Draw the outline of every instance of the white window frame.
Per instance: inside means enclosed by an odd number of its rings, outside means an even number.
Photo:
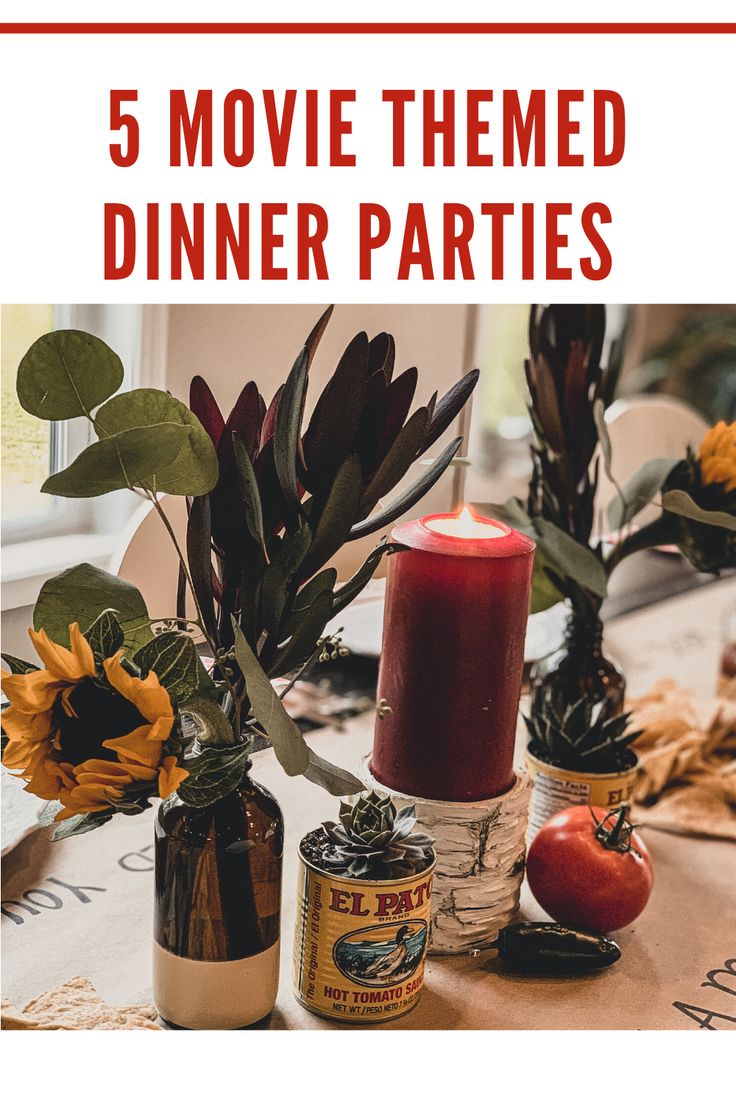
[[[76,563],[84,561],[105,567],[114,553],[121,534],[140,501],[131,491],[123,490],[92,499],[68,499],[53,497],[51,510],[42,517],[4,525],[2,535],[2,610],[11,609],[34,603],[43,582]],[[161,305],[115,305],[59,305],[55,310],[55,327],[83,329],[105,340],[120,356],[125,368],[123,391],[135,387],[165,387],[168,334],[168,307]],[[79,453],[95,439],[91,425],[84,418],[53,424],[51,442],[55,452],[53,460],[55,470],[68,466]]]

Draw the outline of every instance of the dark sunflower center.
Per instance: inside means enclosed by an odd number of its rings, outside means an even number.
[[[103,741],[120,737],[147,722],[135,706],[120,694],[104,688],[92,680],[88,679],[78,684],[70,694],[68,700],[76,716],[68,716],[60,699],[55,703],[52,713],[53,728],[59,731],[62,761],[76,766],[91,758],[114,760],[116,756],[113,750],[101,746]]]

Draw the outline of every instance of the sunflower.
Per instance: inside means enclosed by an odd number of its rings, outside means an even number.
[[[153,795],[168,796],[188,774],[165,749],[176,719],[171,700],[154,672],[138,678],[123,667],[123,650],[102,661],[103,679],[97,671],[91,647],[75,623],[69,626],[69,649],[52,641],[44,630],[28,632],[44,668],[20,674],[2,673],[2,688],[10,704],[1,717],[7,740],[2,763],[26,781],[26,790],[43,799],[60,801],[62,807],[55,820],[62,821],[78,814],[115,811],[116,806],[130,805],[129,793],[133,789],[136,797]]]
[[[699,456],[701,479],[704,484],[723,484],[726,491],[736,490],[736,422],[727,425],[724,421],[720,421],[708,431],[700,445]]]

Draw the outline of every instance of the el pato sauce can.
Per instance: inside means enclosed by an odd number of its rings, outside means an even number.
[[[422,989],[429,934],[433,863],[420,873],[403,879],[382,881],[340,877],[316,868],[300,851],[299,860],[296,926],[294,944],[294,989],[297,1000],[308,1010],[338,1022],[365,1025],[390,1021],[411,1011],[418,1002]]]

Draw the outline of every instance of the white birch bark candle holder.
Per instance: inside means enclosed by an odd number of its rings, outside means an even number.
[[[511,789],[502,795],[472,802],[453,802],[418,798],[389,789],[374,778],[370,768],[370,755],[361,761],[359,776],[369,789],[391,797],[398,806],[415,803],[418,828],[434,837],[437,860],[434,874],[429,954],[449,954],[484,948],[496,939],[499,929],[511,920],[518,907],[520,891],[524,873],[525,841],[531,786],[527,772],[519,771]]]

